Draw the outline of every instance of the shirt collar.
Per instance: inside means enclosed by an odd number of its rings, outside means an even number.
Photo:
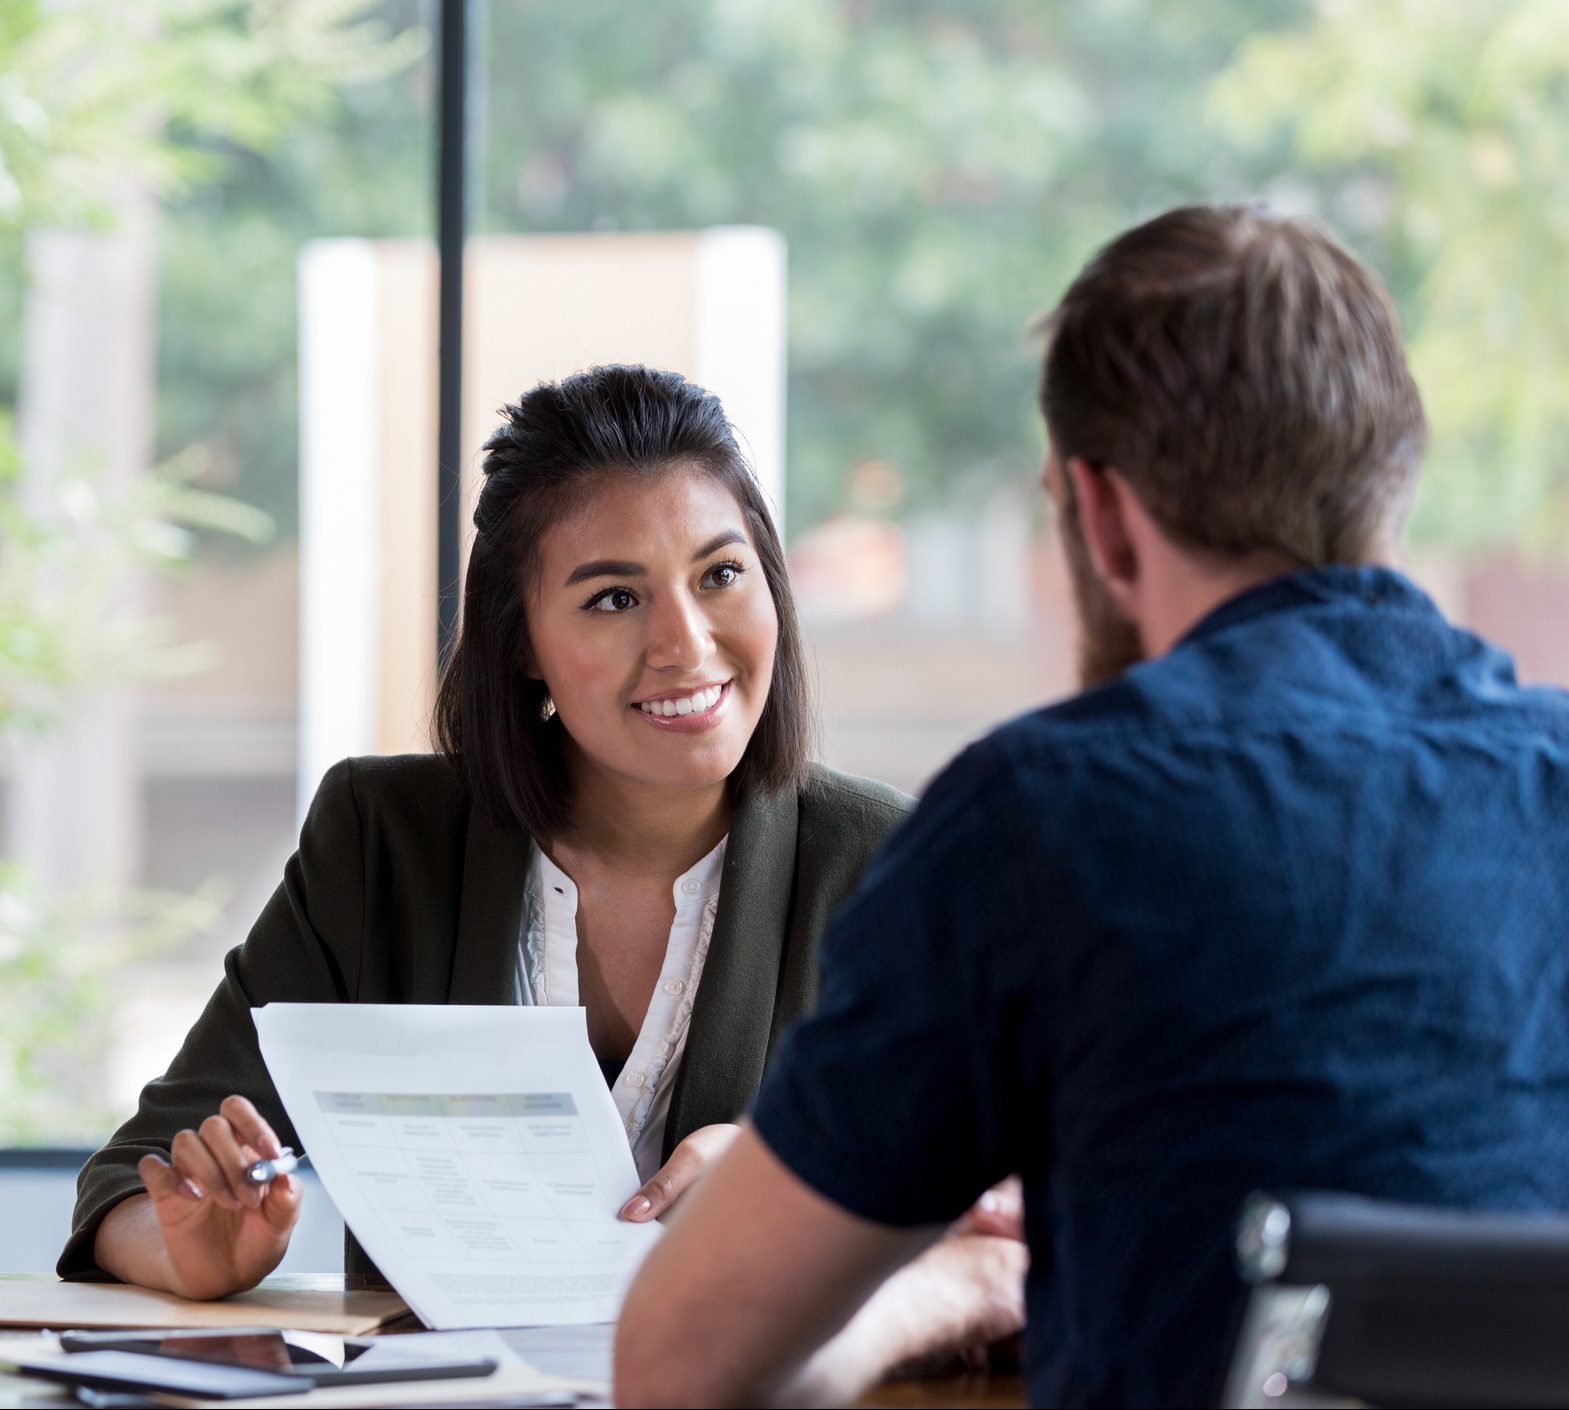
[[[1440,615],[1435,605],[1408,577],[1388,567],[1335,564],[1306,570],[1260,584],[1224,602],[1200,620],[1178,641],[1177,646],[1204,639],[1232,626],[1278,612],[1317,603],[1354,602],[1366,607],[1391,607]]]
[[[678,878],[673,887],[673,897],[678,911],[695,902],[701,902],[718,895],[728,834],[713,849]]]
[[[672,893],[677,909],[709,899],[719,893],[728,833],[713,849],[674,881]],[[525,888],[535,900],[551,901],[548,892],[559,898],[570,914],[575,915],[578,904],[578,890],[571,877],[555,864],[536,842],[533,846]]]

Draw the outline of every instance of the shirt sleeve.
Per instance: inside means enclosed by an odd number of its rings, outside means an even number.
[[[273,1001],[344,1002],[353,998],[362,942],[364,873],[360,822],[349,761],[341,762],[324,777],[302,831],[299,849],[286,866],[284,878],[244,942],[225,957],[224,976],[166,1073],[143,1088],[137,1111],[86,1164],[80,1172],[72,1232],[56,1267],[64,1279],[105,1278],[92,1256],[98,1226],[114,1206],[145,1188],[136,1169],[141,1156],[153,1152],[167,1159],[174,1136],[182,1129],[197,1127],[232,1092],[250,1097],[284,1144],[299,1145],[262,1059],[250,1009]]]
[[[908,823],[898,831],[824,935],[820,1007],[789,1033],[752,1109],[753,1125],[778,1158],[816,1191],[854,1214],[897,1227],[946,1222],[963,1213],[986,1188],[1018,1167],[1012,1130],[1031,1115],[1019,1110],[1006,996],[995,958],[1033,911],[1026,830],[1020,828],[1014,785],[1000,758],[984,743],[969,750],[934,783]]]

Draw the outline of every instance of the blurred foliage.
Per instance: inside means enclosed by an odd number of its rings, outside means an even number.
[[[115,1004],[126,997],[115,986],[125,967],[216,926],[228,891],[221,883],[211,882],[190,896],[157,891],[76,895],[63,900],[43,897],[20,868],[0,862],[0,1145],[93,1145],[125,1116],[106,1106],[100,1065],[112,1039]]]
[[[0,416],[0,738],[23,743],[46,733],[83,691],[109,683],[190,672],[208,664],[206,647],[178,642],[169,624],[146,613],[125,589],[139,566],[171,571],[189,561],[196,529],[265,542],[274,526],[262,512],[195,487],[203,454],[195,448],[127,486],[110,489],[90,469],[62,477],[45,487],[25,484],[9,417]],[[216,928],[227,886],[212,880],[193,895],[102,889],[66,896],[46,896],[19,866],[0,863],[0,1143],[95,1141],[114,1125],[103,1105],[102,1058],[114,1034],[106,1019],[117,976],[126,965]]]
[[[416,61],[429,45],[414,3],[378,4],[373,0],[90,0],[70,5],[7,0],[0,7],[0,331],[21,327],[26,228],[101,224],[128,180],[151,189],[180,212],[164,230],[160,296],[158,456],[173,457],[198,441],[206,447],[206,482],[255,504],[292,535],[295,518],[294,261],[301,241],[317,234],[423,231],[431,184]],[[14,403],[19,374],[20,338],[0,337],[0,405]],[[229,548],[242,541],[218,537],[209,544]]]
[[[96,0],[63,6],[39,0],[8,0],[0,9],[0,271],[0,323],[19,329],[24,316],[26,236],[37,229],[107,226],[127,190],[149,190],[166,201],[197,200],[205,183],[244,181],[235,168],[303,124],[326,120],[338,85],[403,69],[425,47],[424,33],[363,18],[370,0]],[[254,303],[230,294],[248,276],[243,239],[230,239],[205,263],[204,276],[181,283],[189,250],[172,241],[168,272],[193,305],[174,325],[193,336],[203,374],[203,410],[185,423],[160,406],[160,441],[183,448],[128,486],[113,485],[91,465],[75,466],[45,483],[26,472],[9,413],[0,416],[0,738],[45,734],[82,692],[109,684],[202,668],[205,649],[176,642],[169,626],[145,612],[131,587],[140,568],[173,571],[190,560],[198,533],[255,544],[271,540],[275,524],[264,511],[213,491],[225,447],[224,378],[251,388],[259,370],[292,366],[292,325],[278,313],[277,283],[264,277]],[[46,895],[19,867],[0,864],[0,1143],[100,1139],[113,1114],[103,1109],[101,1061],[113,1034],[108,1019],[115,980],[125,966],[216,927],[226,888],[211,882],[193,895],[108,889],[62,897]],[[22,339],[0,337],[0,393],[14,400]],[[266,220],[255,229],[263,246],[292,260],[291,239]],[[265,436],[265,421],[241,417],[237,424]],[[278,338],[257,348],[269,314]],[[181,386],[177,369],[164,369],[164,385]]]
[[[45,487],[25,484],[9,418],[0,416],[0,738],[22,743],[47,732],[83,691],[112,682],[188,672],[208,663],[204,646],[178,643],[169,625],[143,611],[126,589],[139,566],[171,571],[188,561],[197,528],[266,542],[274,527],[262,512],[193,486],[203,466],[195,449],[113,492],[90,470],[65,476]],[[0,1143],[96,1141],[114,1125],[103,1105],[102,1058],[114,1034],[106,1020],[117,977],[126,965],[216,927],[228,887],[212,880],[193,895],[102,889],[66,896],[45,895],[19,866],[0,863]]]
[[[114,196],[131,179],[169,197],[221,174],[221,145],[264,151],[296,122],[320,120],[328,111],[337,84],[378,78],[404,67],[424,49],[424,36],[415,29],[392,36],[380,19],[363,19],[373,0],[98,0],[54,5],[45,0],[9,0],[0,12],[0,223],[77,226],[104,221]]]
[[[195,191],[166,224],[161,279],[158,434],[160,455],[198,439],[212,451],[211,483],[266,511],[290,537],[297,525],[297,258],[305,240],[334,236],[426,236],[433,229],[434,162],[426,67],[419,64],[384,80],[343,88],[335,97],[331,121],[301,123],[271,154],[232,154],[226,178]],[[413,20],[418,7],[410,0],[381,7],[390,28]]]
[[[104,225],[129,187],[196,204],[208,190],[255,189],[260,205],[237,218],[219,198],[222,229],[202,231],[198,250],[187,243],[188,223],[174,222],[164,270],[177,299],[171,337],[161,341],[161,384],[172,391],[158,418],[164,463],[140,482],[107,498],[89,466],[44,487],[24,475],[9,416],[0,417],[0,728],[44,725],[63,696],[94,684],[191,666],[193,654],[176,650],[120,594],[135,562],[168,568],[189,558],[194,533],[254,544],[271,540],[274,523],[262,509],[210,492],[236,482],[230,461],[235,434],[263,442],[273,433],[265,414],[292,393],[292,299],[281,299],[273,273],[298,244],[277,218],[256,213],[282,203],[259,153],[337,119],[339,89],[403,72],[427,48],[418,26],[393,27],[369,0],[95,0],[65,5],[39,0],[9,0],[0,11],[0,264],[12,277],[0,281],[0,319],[19,329],[23,317],[25,236],[29,230]],[[312,174],[311,143],[304,137],[286,166],[297,176]],[[318,171],[310,206],[330,206],[334,173]],[[15,396],[19,339],[0,339],[12,352],[0,371]],[[256,398],[259,368],[281,394]],[[180,399],[195,384],[200,407],[194,412]]]
[[[754,222],[780,228],[790,244],[789,521],[802,528],[842,508],[847,477],[868,460],[896,466],[916,507],[965,499],[985,484],[1032,475],[1042,442],[1032,402],[1037,350],[1025,330],[1094,248],[1129,223],[1180,201],[1253,199],[1320,216],[1381,271],[1402,307],[1436,433],[1416,522],[1419,536],[1468,548],[1569,538],[1562,419],[1569,327],[1557,270],[1568,250],[1569,7],[1511,0],[1484,7],[1465,0],[1209,0],[1199,7],[1119,0],[1048,6],[1032,0],[805,0],[783,7],[760,0],[578,0],[573,6],[476,5],[478,228],[496,232],[665,229]],[[299,102],[269,128],[252,117],[187,138],[169,173],[188,190],[166,230],[160,346],[160,454],[200,438],[211,448],[212,483],[266,509],[291,533],[296,491],[295,262],[301,241],[321,235],[428,236],[432,225],[432,65],[407,63],[433,10],[412,0],[318,0],[317,23],[337,14],[392,73]],[[282,72],[313,48],[280,23],[256,91],[269,101],[294,91]],[[311,5],[159,0],[152,6],[212,23],[211,16],[299,15]],[[14,376],[14,352],[0,338],[0,402]],[[221,177],[190,188],[190,168],[222,158]],[[0,327],[15,317],[0,278]]]
[[[1201,7],[1115,2],[1050,6],[1022,0],[966,5],[889,0],[799,0],[786,8],[754,0],[699,0],[629,9],[610,0],[581,0],[568,11],[495,5],[488,48],[487,225],[498,230],[634,229],[752,222],[782,229],[790,246],[788,435],[790,523],[804,526],[842,507],[846,477],[867,460],[896,466],[916,505],[967,496],[977,483],[1034,476],[1043,442],[1032,402],[1038,350],[1025,330],[1032,316],[1050,305],[1084,258],[1122,224],[1175,202],[1253,192],[1271,159],[1203,136],[1205,82],[1260,23],[1286,23],[1301,7],[1211,0]]]
[[[273,538],[273,522],[261,511],[193,486],[205,463],[199,448],[167,462],[129,486],[109,489],[90,471],[63,477],[46,487],[25,485],[8,417],[0,419],[0,735],[44,732],[81,691],[112,682],[181,674],[204,667],[210,658],[204,646],[176,643],[170,625],[146,613],[124,589],[139,566],[170,572],[190,560],[195,531],[222,533],[260,544]]]
[[[1395,284],[1434,435],[1415,527],[1419,536],[1472,548],[1520,540],[1527,548],[1569,550],[1569,258],[1569,6],[1535,0],[1374,0],[1322,5],[1305,29],[1251,38],[1213,91],[1213,111],[1222,132],[1247,145],[1288,138],[1293,160],[1311,179],[1314,199]]]
[[[1042,441],[1032,402],[1037,349],[1025,329],[1094,246],[1131,218],[1179,200],[1255,192],[1272,157],[1203,138],[1205,84],[1261,20],[1255,0],[1211,0],[1201,8],[1122,0],[1052,7],[1016,0],[962,6],[910,0],[664,0],[657,6],[583,0],[571,6],[476,5],[478,228],[522,232],[689,228],[714,223],[764,223],[784,231],[790,246],[789,451],[790,523],[802,527],[842,507],[845,478],[868,459],[896,466],[916,503],[941,503],[984,482],[1033,476]],[[159,437],[162,454],[199,437],[213,448],[214,483],[267,510],[290,533],[296,496],[295,262],[301,241],[318,235],[428,236],[433,192],[431,65],[341,90],[329,114],[297,120],[264,156],[232,154],[224,178],[197,189],[167,223],[161,311]],[[396,0],[374,10],[387,35],[431,19],[431,6]],[[1303,0],[1270,4],[1266,21],[1283,24],[1304,12]]]

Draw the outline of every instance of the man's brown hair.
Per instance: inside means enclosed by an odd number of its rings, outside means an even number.
[[[1379,280],[1318,225],[1243,207],[1189,207],[1168,212],[1120,236],[1094,256],[1043,325],[1049,338],[1039,396],[1056,454],[1117,469],[1164,531],[1186,548],[1227,556],[1263,549],[1280,549],[1307,566],[1364,559],[1382,533],[1403,523],[1426,439],[1425,415],[1405,358],[1398,314]]]

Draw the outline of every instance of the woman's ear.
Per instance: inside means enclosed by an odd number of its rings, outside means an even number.
[[[1140,563],[1137,547],[1129,526],[1129,500],[1132,494],[1125,480],[1112,468],[1094,465],[1080,457],[1069,458],[1065,468],[1076,502],[1082,536],[1094,569],[1115,601],[1125,608],[1139,578]]]

